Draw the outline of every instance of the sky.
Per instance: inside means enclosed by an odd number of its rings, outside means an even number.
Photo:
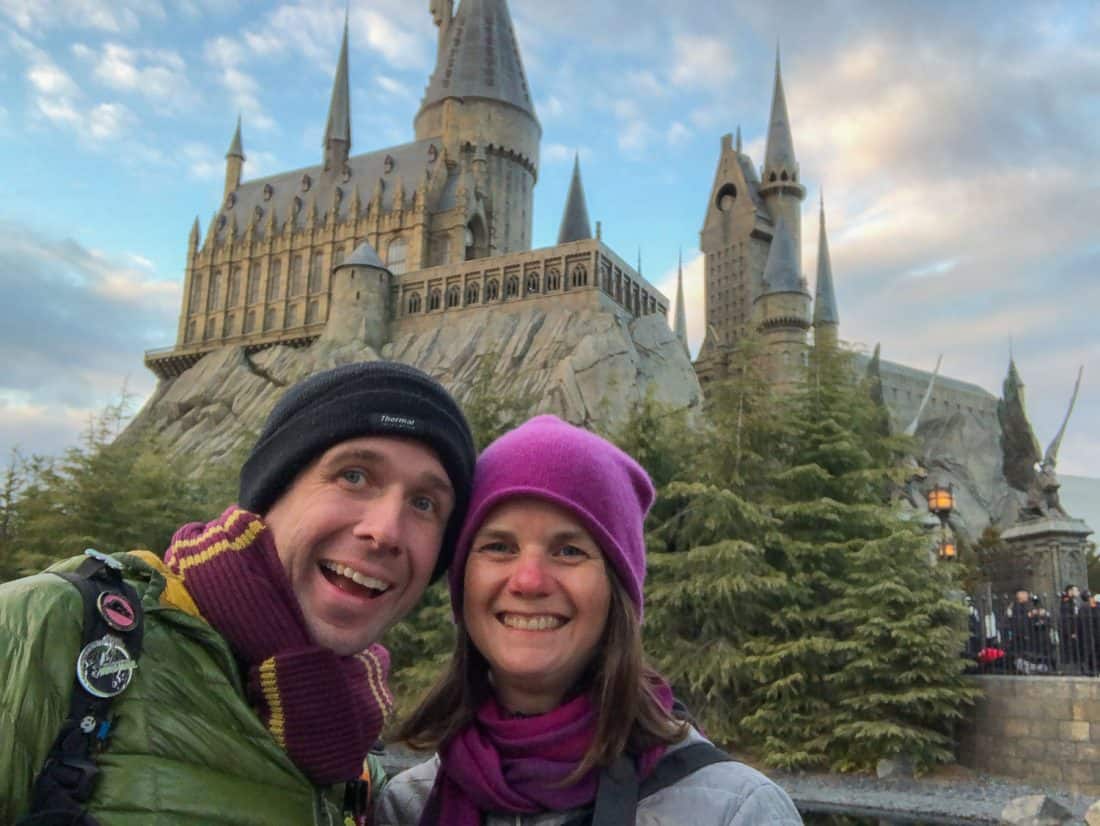
[[[1100,4],[841,0],[805,2],[511,0],[511,10],[543,135],[535,198],[534,247],[554,244],[575,151],[579,153],[591,217],[602,222],[604,240],[672,297],[678,250],[682,248],[692,350],[702,339],[702,258],[697,246],[723,134],[741,128],[746,151],[762,165],[777,42],[796,151],[807,193],[803,215],[803,269],[813,284],[820,196],[824,197],[843,338],[867,350],[880,341],[884,357],[929,370],[942,352],[945,373],[999,393],[1011,348],[1027,389],[1031,419],[1044,448],[1059,427],[1079,365],[1086,366],[1081,396],[1061,451],[1060,472],[1100,478],[1100,151]],[[204,232],[221,200],[225,155],[238,113],[243,120],[245,179],[317,163],[345,11],[345,0],[0,0],[0,289],[0,451],[55,454],[77,441],[90,416],[127,392],[139,404],[156,385],[141,354],[174,343],[188,232],[197,215]],[[436,33],[425,0],[350,0],[353,154],[404,143],[435,60]]]

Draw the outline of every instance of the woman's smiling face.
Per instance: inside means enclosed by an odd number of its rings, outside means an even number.
[[[569,510],[535,498],[516,498],[503,503],[490,512],[474,536],[464,574],[463,618],[469,637],[488,662],[498,700],[511,712],[542,713],[558,706],[596,653],[607,622],[611,597],[610,574],[598,544]]]

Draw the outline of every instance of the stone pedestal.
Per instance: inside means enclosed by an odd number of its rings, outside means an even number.
[[[994,593],[1007,594],[1018,588],[1026,588],[1034,594],[1055,597],[1068,584],[1074,584],[1083,589],[1087,589],[1087,537],[1093,532],[1083,520],[1055,517],[1046,517],[1040,519],[1019,522],[1001,533],[1002,547],[982,554],[980,560],[984,575]]]

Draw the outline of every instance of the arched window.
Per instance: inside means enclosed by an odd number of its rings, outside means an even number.
[[[228,338],[234,334],[235,318],[234,313],[229,313],[224,318],[222,330],[222,338]]]
[[[288,281],[289,297],[295,297],[301,295],[304,291],[305,285],[302,268],[302,255],[294,255],[291,259],[290,268]]]
[[[788,173],[785,171],[783,171],[780,177],[783,182],[784,180],[784,182],[788,180]]]
[[[204,340],[209,340],[214,338],[215,326],[215,322],[213,318],[210,318],[206,321],[204,333]]]
[[[259,292],[260,286],[259,267],[258,263],[253,262],[250,266],[248,276],[246,291],[246,302],[249,304],[254,304],[259,302]]]
[[[274,307],[269,307],[265,310],[263,324],[263,330],[268,331],[274,328],[275,324],[276,312]]]
[[[539,274],[536,272],[530,272],[526,278],[526,294],[539,293]]]
[[[238,304],[240,296],[241,267],[237,266],[232,268],[229,278],[228,285],[227,307],[234,307]]]
[[[419,293],[414,292],[408,297],[407,304],[407,314],[416,314],[420,312],[422,307],[422,301]]]
[[[315,252],[312,257],[308,285],[308,290],[310,294],[316,294],[322,291],[324,278],[323,277],[323,253],[319,252]]]
[[[453,285],[448,288],[446,295],[446,307],[451,308],[460,306],[461,302],[461,291],[460,287],[456,285]]]
[[[770,173],[769,178],[769,182],[776,182],[777,178],[777,176],[775,172],[774,171]]]
[[[292,304],[287,309],[287,313],[284,325],[287,328],[299,326],[299,308],[297,304]]]
[[[586,268],[580,264],[575,264],[571,273],[571,285],[574,287],[578,287],[587,285],[588,280]]]
[[[306,316],[305,320],[307,325],[317,322],[319,313],[319,303],[317,299],[311,299],[307,305]]]
[[[485,298],[486,302],[499,300],[499,282],[495,279],[491,279],[486,283]]]
[[[220,307],[220,298],[221,276],[220,270],[214,270],[211,276],[209,288],[207,296],[207,311],[210,312]],[[207,334],[206,338],[212,337]]]
[[[248,309],[245,315],[243,331],[246,334],[254,333],[256,320],[256,311],[253,309]]]
[[[269,301],[274,301],[282,298],[281,270],[281,260],[272,260],[270,267],[266,299]],[[265,329],[268,329],[266,325],[265,320]]]
[[[441,297],[440,289],[436,288],[430,291],[428,299],[428,311],[440,309]]]
[[[473,305],[479,303],[479,294],[480,290],[478,282],[472,282],[466,286],[465,301],[466,305]]]
[[[505,299],[517,296],[519,291],[519,280],[517,276],[509,276],[505,283]]]
[[[202,282],[202,275],[197,273],[193,275],[191,288],[190,311],[193,314],[198,313],[201,308]]]
[[[561,281],[560,272],[556,269],[551,268],[547,271],[546,278],[546,290],[547,292],[560,290],[561,286]]]
[[[401,274],[407,272],[407,265],[408,243],[404,238],[396,238],[389,243],[387,250],[387,267],[392,274]]]
[[[464,231],[465,259],[470,260],[486,257],[488,253],[487,246],[487,235],[484,223],[480,216],[475,215],[469,222]]]

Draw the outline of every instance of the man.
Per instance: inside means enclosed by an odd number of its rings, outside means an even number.
[[[111,566],[120,565],[122,579],[90,601],[54,572],[0,585],[0,823],[12,823],[33,808],[39,824],[333,824],[342,821],[346,782],[357,778],[391,703],[385,684],[388,657],[376,641],[416,604],[429,582],[446,570],[466,507],[475,459],[473,440],[460,409],[443,387],[421,372],[398,363],[349,364],[314,376],[291,388],[274,408],[240,474],[239,502],[212,523],[186,525],[177,532],[163,560],[148,552],[132,552],[101,560],[71,560],[54,568],[110,582]],[[108,632],[88,643],[88,624]]]

